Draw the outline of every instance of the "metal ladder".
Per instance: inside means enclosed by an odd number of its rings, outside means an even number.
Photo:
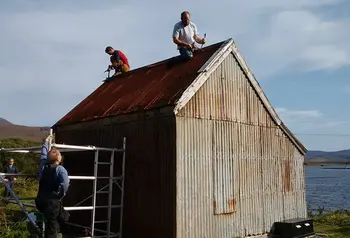
[[[124,193],[124,188],[125,154],[126,142],[124,138],[123,145],[122,172],[122,176],[114,177],[114,151],[111,152],[110,161],[108,162],[100,162],[99,157],[98,150],[95,154],[94,167],[94,175],[95,179],[93,182],[93,189],[92,204],[93,208],[92,210],[91,229],[90,233],[92,237],[106,237],[110,238],[115,237],[122,238],[122,229]],[[120,208],[120,225],[119,232],[115,233],[111,232],[111,225],[112,209],[114,208]],[[113,185],[115,182],[121,191],[121,204],[117,205],[113,204]],[[105,220],[100,220],[96,221],[95,218],[96,212],[96,208],[108,208],[107,217]],[[99,229],[95,229],[95,224],[107,224],[107,230],[106,235],[99,236],[95,236],[94,233]],[[99,165],[106,165],[110,166],[109,177],[99,177],[98,172]],[[105,196],[101,194],[108,194],[108,205],[102,206],[96,206],[97,195]],[[102,189],[97,190],[97,184],[98,180],[104,180],[108,178],[109,182],[108,185],[101,188]],[[108,191],[104,189],[108,187]],[[119,183],[121,180],[121,186]]]

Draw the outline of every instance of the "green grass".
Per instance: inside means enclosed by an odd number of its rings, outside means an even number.
[[[349,211],[345,211],[339,210],[341,211],[337,211],[329,212],[325,213],[325,211],[320,212],[320,214],[312,216],[310,216],[314,221],[314,228],[316,233],[324,234],[328,237],[337,238],[341,238],[350,237],[350,213]]]
[[[33,229],[29,223],[25,221],[26,218],[20,208],[17,204],[6,203],[1,200],[0,209],[0,237],[16,238],[14,237],[22,238],[31,237],[30,233]],[[37,182],[33,179],[19,178],[15,183],[13,189],[15,194],[19,197],[35,197],[37,189]],[[4,190],[4,186],[1,186],[0,192],[2,196]],[[25,208],[29,212],[36,210],[33,208]],[[24,203],[34,203],[34,201],[27,201]]]

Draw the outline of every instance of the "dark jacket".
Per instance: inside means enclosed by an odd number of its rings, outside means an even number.
[[[14,165],[13,164],[11,169],[9,166],[10,165],[6,165],[3,169],[3,173],[12,173],[17,174],[18,172],[18,170],[16,166]],[[13,181],[14,181],[15,176],[11,175],[7,175],[3,178],[7,179],[12,182]]]

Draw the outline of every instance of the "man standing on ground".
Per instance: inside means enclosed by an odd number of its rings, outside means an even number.
[[[107,70],[111,70],[113,69],[115,70],[115,74],[113,76],[130,71],[130,68],[128,60],[124,53],[119,50],[112,49],[114,48],[110,46],[107,46],[105,50],[105,52],[109,55],[111,55],[110,59],[111,65],[110,64]]]
[[[173,42],[178,46],[177,48],[179,51],[182,58],[187,59],[192,59],[193,55],[193,52],[195,48],[195,41],[199,44],[205,44],[205,40],[204,38],[202,39],[198,36],[198,32],[197,27],[194,23],[190,21],[190,13],[187,11],[185,11],[181,13],[181,21],[175,24],[174,26],[173,33],[172,38],[173,36]]]
[[[8,163],[3,169],[3,173],[16,174],[18,173],[18,169],[17,168],[14,164],[14,159],[10,158],[12,159],[9,159]],[[16,177],[13,175],[5,175],[4,179],[4,183],[5,181],[11,189],[12,190],[13,188],[13,184],[15,180],[16,182]],[[9,197],[10,192],[8,190],[5,185],[4,196],[4,198]]]
[[[68,221],[69,213],[63,209],[61,200],[67,193],[69,185],[69,179],[67,171],[64,167],[60,165],[62,158],[61,153],[55,147],[48,151],[48,142],[51,136],[48,136],[45,141],[42,148],[40,159],[39,186],[39,190],[35,201],[37,209],[43,214],[46,223],[45,236],[47,238],[53,238],[62,237],[58,234],[60,230],[60,223]]]

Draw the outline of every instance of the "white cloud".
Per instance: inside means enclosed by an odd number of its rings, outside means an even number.
[[[270,16],[270,20],[267,29],[267,34],[259,41],[255,50],[257,50],[257,55],[260,55],[259,60],[263,61],[263,57],[268,57],[263,66],[262,74],[267,75],[272,74],[279,70],[286,70],[289,66],[291,71],[296,69],[303,70],[337,69],[350,63],[350,43],[346,41],[350,36],[350,31],[344,31],[350,23],[349,19],[328,20],[308,10],[296,9],[298,10],[288,10],[276,13]]]
[[[277,113],[285,124],[292,128],[292,131],[295,131],[297,133],[301,133],[313,131],[317,129],[318,130],[322,129],[323,130],[339,128],[344,125],[348,124],[348,121],[340,120],[326,115],[318,110],[294,110],[283,108],[276,108]]]
[[[55,122],[95,89],[105,77],[104,71],[108,63],[108,58],[104,53],[105,45],[111,45],[124,51],[129,58],[132,68],[158,61],[177,54],[176,48],[171,40],[172,27],[179,17],[181,11],[189,10],[202,35],[206,32],[208,36],[208,44],[234,37],[243,54],[254,72],[259,78],[290,69],[297,70],[335,69],[348,64],[350,56],[350,31],[345,31],[349,25],[349,19],[325,19],[321,14],[323,10],[342,2],[338,0],[297,0],[237,1],[225,0],[210,2],[179,0],[175,3],[161,3],[155,0],[145,1],[136,0],[124,2],[107,1],[103,3],[88,0],[82,5],[67,1],[58,2],[13,0],[4,4],[0,10],[0,21],[7,24],[0,24],[0,86],[0,111],[2,115],[17,124],[42,124],[49,125]],[[292,118],[299,118],[318,114],[313,111],[286,115]]]
[[[285,108],[276,108],[276,111],[283,116],[290,118],[303,119],[308,119],[319,118],[323,116],[323,115],[320,111],[316,110],[289,110]]]

